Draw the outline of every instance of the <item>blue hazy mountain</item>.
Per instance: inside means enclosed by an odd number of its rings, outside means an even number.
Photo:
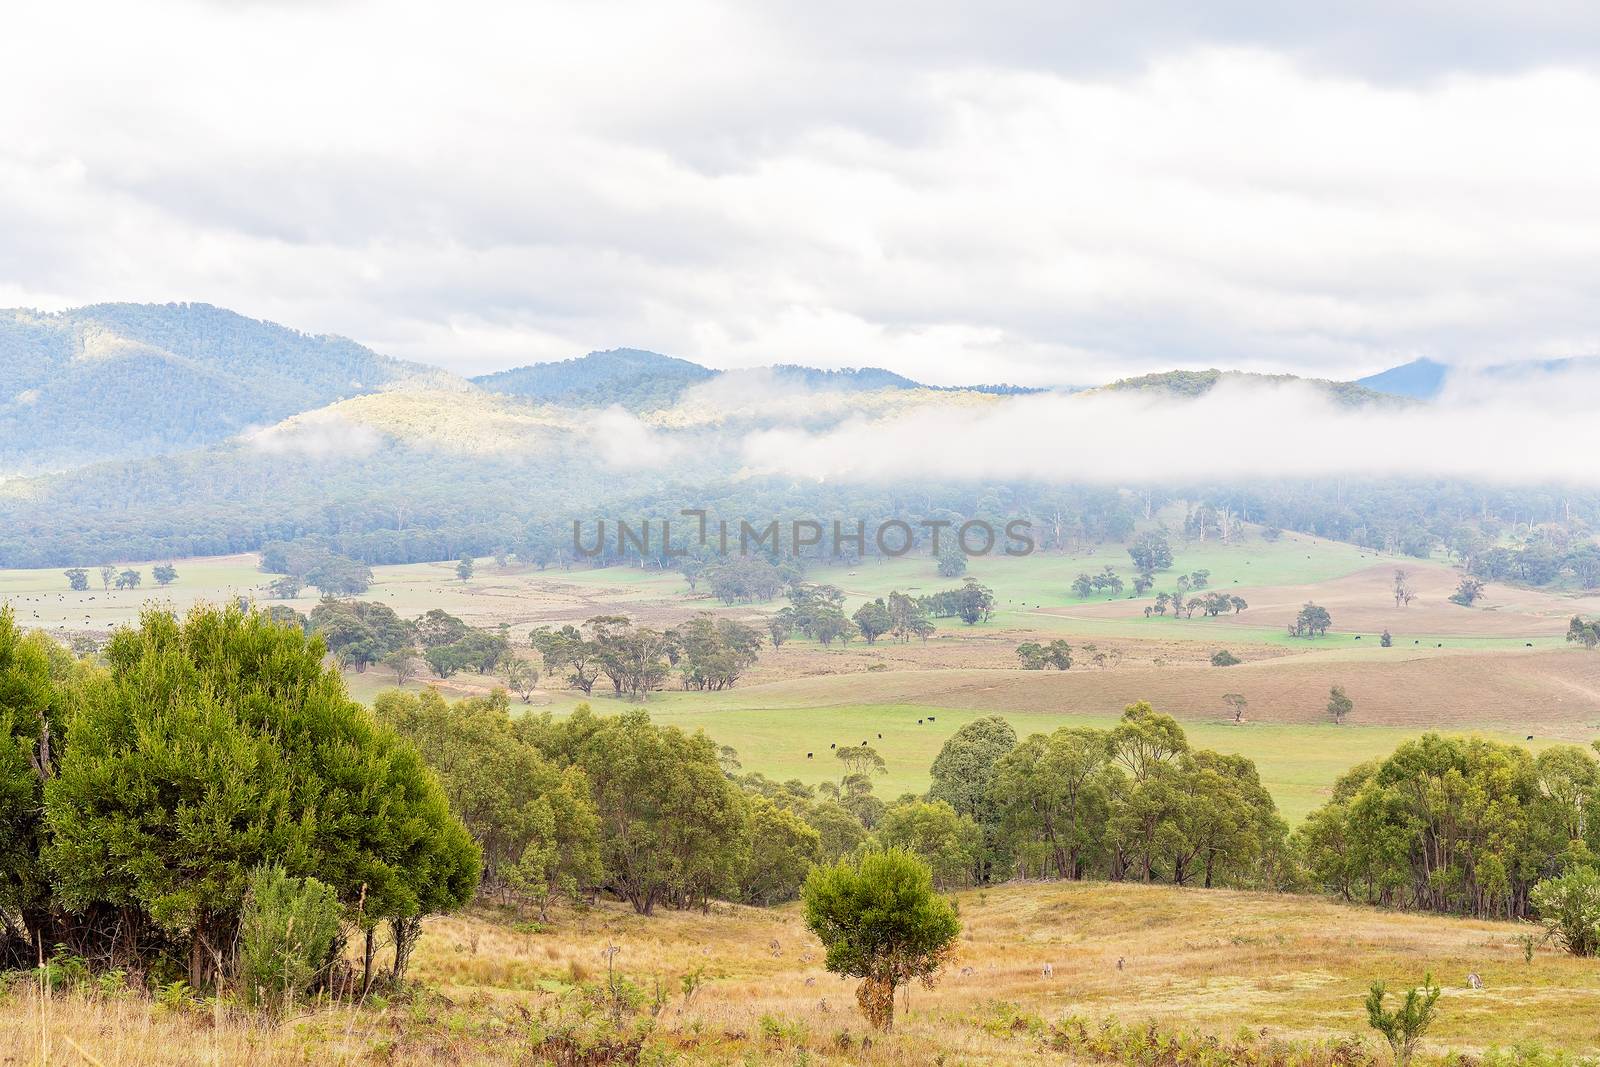
[[[1544,374],[1555,374],[1587,369],[1600,369],[1600,357],[1574,357],[1561,359],[1521,361],[1467,368],[1423,358],[1356,380],[1358,384],[1378,392],[1424,400],[1433,399],[1440,395],[1453,375],[1468,373],[1479,379],[1498,380],[1513,382]]]

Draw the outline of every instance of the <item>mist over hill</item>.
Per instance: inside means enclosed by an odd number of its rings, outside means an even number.
[[[1077,392],[992,386],[932,387],[880,368],[829,370],[793,365],[726,371],[639,349],[618,349],[466,379],[433,367],[389,359],[345,338],[312,336],[206,305],[112,304],[53,314],[0,312],[0,566],[60,566],[244,551],[275,541],[314,540],[374,564],[437,560],[517,546],[532,559],[569,558],[573,519],[675,514],[680,507],[710,507],[737,515],[909,516],[1031,515],[1096,541],[1124,536],[1150,499],[1189,500],[1199,516],[1218,513],[1366,545],[1418,549],[1461,541],[1464,527],[1488,532],[1558,521],[1573,539],[1600,525],[1600,501],[1583,455],[1561,446],[1588,417],[1583,363],[1496,377],[1475,393],[1453,386],[1432,401],[1400,397],[1366,385],[1219,370],[1163,372]],[[1495,444],[1508,438],[1527,446],[1514,457]]]

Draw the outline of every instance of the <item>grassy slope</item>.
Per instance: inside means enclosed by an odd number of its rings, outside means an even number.
[[[719,906],[713,914],[666,913],[645,920],[610,904],[582,914],[558,911],[553,928],[541,933],[491,914],[432,920],[415,959],[413,976],[438,994],[361,1011],[315,1010],[277,1027],[224,1016],[219,1029],[204,1005],[185,1013],[156,1010],[141,998],[56,1000],[45,1021],[33,992],[14,989],[0,1014],[0,1046],[35,1057],[42,1031],[52,1033],[59,1063],[95,1062],[110,1067],[203,1063],[525,1063],[530,1021],[567,982],[604,974],[603,947],[618,946],[617,969],[649,990],[659,978],[670,999],[658,1022],[683,1062],[722,1064],[808,1062],[822,1064],[1021,1064],[1074,1062],[1044,1049],[1037,1034],[1011,1021],[1036,1016],[1047,1024],[1072,1014],[1233,1036],[1242,1026],[1280,1039],[1367,1034],[1361,1000],[1374,979],[1404,988],[1430,969],[1446,989],[1423,1064],[1447,1047],[1469,1051],[1532,1040],[1574,1051],[1596,1050],[1595,1015],[1600,1002],[1590,963],[1542,948],[1525,964],[1516,924],[1385,913],[1308,897],[1102,884],[1034,883],[959,894],[964,933],[951,965],[933,991],[916,988],[892,1035],[877,1035],[871,1051],[860,1050],[865,1030],[853,1006],[853,983],[827,973],[795,906],[769,911]],[[706,982],[690,1002],[679,994],[680,977],[703,966]],[[783,1039],[762,1041],[763,1017],[783,1028]],[[69,1036],[94,1059],[80,1058],[63,1043]],[[1465,988],[1469,971],[1483,977],[1483,990]],[[851,1035],[850,1052],[840,1051],[839,1034]],[[1045,961],[1054,964],[1054,979],[1040,976]]]

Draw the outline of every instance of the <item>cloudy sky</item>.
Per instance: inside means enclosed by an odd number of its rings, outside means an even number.
[[[1160,368],[1215,365],[1350,377],[1422,355],[1466,363],[1600,351],[1600,14],[1580,3],[1519,2],[1026,2],[878,4],[807,2],[212,2],[53,3],[8,8],[0,55],[0,304],[56,309],[97,300],[202,300],[311,331],[344,333],[388,353],[475,372],[628,344],[731,367],[777,362],[886,366],[932,382],[1085,383]]]

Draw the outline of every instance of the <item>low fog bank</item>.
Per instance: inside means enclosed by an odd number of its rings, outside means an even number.
[[[1345,407],[1311,384],[1226,380],[1202,397],[1190,399],[1151,393],[1110,391],[1013,397],[980,409],[930,409],[879,420],[855,419],[822,433],[782,427],[748,434],[742,441],[742,458],[749,472],[831,480],[943,479],[980,480],[1022,479],[1087,483],[1298,477],[1445,477],[1500,484],[1600,484],[1600,471],[1589,438],[1600,396],[1600,372],[1584,371],[1536,375],[1514,382],[1464,375],[1435,403]]]

